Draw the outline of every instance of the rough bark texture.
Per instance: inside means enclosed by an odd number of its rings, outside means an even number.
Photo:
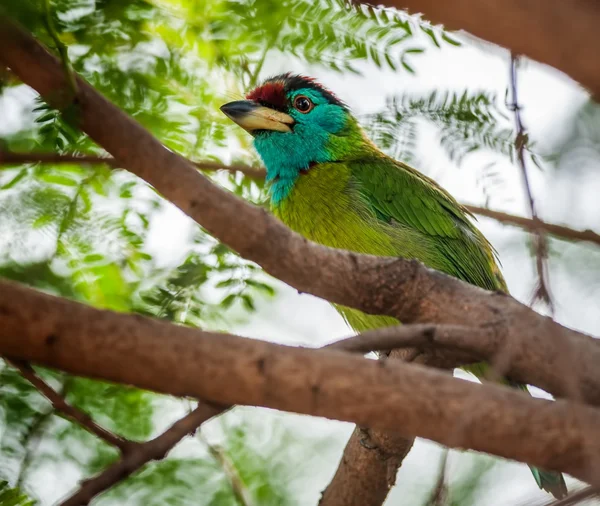
[[[421,12],[431,21],[442,24],[451,29],[463,29],[485,40],[510,48],[513,52],[524,55],[557,68],[588,88],[596,98],[600,97],[600,60],[598,56],[598,41],[597,30],[600,25],[600,4],[593,0],[444,0],[383,0],[375,2],[366,1],[362,3],[382,4],[416,13]]]
[[[396,433],[356,427],[347,443],[335,474],[328,486],[323,492],[319,506],[377,506],[383,504],[389,492],[395,483],[398,470],[401,466],[404,459],[414,444],[414,438],[400,435]],[[418,352],[409,348],[394,350],[389,354],[391,358],[408,362],[412,362]]]
[[[343,352],[291,347],[224,334],[203,332],[140,316],[99,310],[68,300],[47,295],[11,282],[0,282],[0,354],[60,369],[75,374],[89,376],[179,396],[190,396],[220,405],[241,404],[259,406],[353,422],[374,429],[427,438],[448,446],[469,448],[565,472],[597,486],[600,467],[600,440],[597,429],[600,423],[600,410],[577,402],[532,399],[523,393],[495,385],[476,385],[426,367],[393,360],[375,361]],[[448,427],[462,426],[460,438]]]
[[[356,427],[347,444],[336,472],[332,480],[323,493],[319,506],[377,506],[384,502],[390,490],[395,484],[397,471],[414,443],[414,438],[406,438],[396,433],[370,430],[367,435],[363,429]],[[373,445],[368,448],[364,445]]]

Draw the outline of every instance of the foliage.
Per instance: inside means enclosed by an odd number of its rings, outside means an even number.
[[[414,158],[418,134],[418,124],[423,121],[427,121],[434,125],[439,132],[440,144],[446,151],[449,157],[459,163],[469,154],[481,150],[487,150],[507,157],[513,162],[515,158],[514,135],[513,129],[507,125],[509,119],[497,104],[497,98],[489,92],[465,90],[461,93],[448,91],[442,92],[435,90],[425,96],[417,96],[405,95],[389,99],[385,110],[368,118],[369,128],[378,144],[393,156],[404,160]]]
[[[11,488],[7,481],[0,481],[0,506],[35,506],[36,502],[28,497],[24,494],[17,488]]]

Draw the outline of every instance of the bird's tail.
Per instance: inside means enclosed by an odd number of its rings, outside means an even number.
[[[564,478],[561,472],[547,471],[531,466],[529,466],[534,478],[540,489],[542,489],[551,494],[558,499],[564,498],[568,492]]]

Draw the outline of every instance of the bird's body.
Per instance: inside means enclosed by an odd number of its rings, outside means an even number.
[[[324,245],[365,254],[418,259],[427,266],[489,289],[505,290],[505,284],[495,263],[491,247],[463,214],[448,213],[443,206],[460,208],[455,201],[432,182],[413,172],[407,167],[374,152],[344,163],[325,163],[316,165],[299,177],[288,197],[272,205],[272,212],[291,228],[308,238]],[[398,323],[394,318],[367,314],[348,308],[339,309],[354,330],[360,331]],[[405,193],[417,203],[431,199],[432,190],[441,203],[432,200],[428,206],[416,205],[405,215],[393,205],[400,194]],[[440,213],[444,221],[436,222],[436,213]],[[391,205],[386,205],[391,197]]]
[[[473,224],[469,212],[436,183],[412,168],[385,155],[366,136],[346,106],[331,93],[311,79],[287,74],[272,78],[247,95],[248,101],[236,102],[222,107],[223,111],[255,136],[255,146],[266,167],[273,213],[292,229],[313,241],[328,246],[366,254],[417,259],[430,267],[489,290],[508,291],[491,245]],[[354,309],[338,306],[340,312],[355,332],[397,324],[397,320],[388,316],[368,315]],[[538,485],[558,496],[567,492],[561,474],[531,469]]]

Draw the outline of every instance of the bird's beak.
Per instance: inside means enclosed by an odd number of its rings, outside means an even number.
[[[294,119],[287,114],[261,105],[256,102],[249,100],[241,100],[224,104],[220,109],[224,114],[240,126],[250,133],[259,130],[267,130],[283,132],[292,132],[290,125],[294,123]]]

